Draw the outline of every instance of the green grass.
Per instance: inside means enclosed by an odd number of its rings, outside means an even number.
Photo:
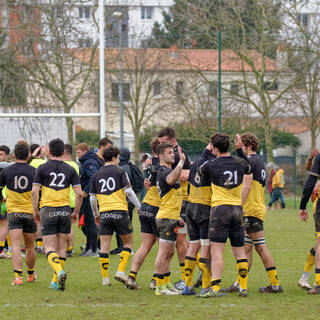
[[[239,298],[235,293],[222,298],[198,299],[194,297],[174,296],[164,296],[156,297],[148,287],[154,264],[156,248],[151,251],[138,275],[138,281],[142,288],[138,291],[130,291],[122,284],[117,282],[113,279],[119,260],[119,256],[111,256],[110,267],[111,287],[102,287],[98,258],[78,257],[80,252],[79,245],[84,240],[81,232],[75,227],[75,247],[77,251],[74,257],[68,259],[66,269],[68,273],[67,288],[65,292],[57,292],[48,289],[52,273],[51,269],[45,259],[44,255],[38,255],[36,268],[39,276],[36,282],[18,287],[10,286],[13,279],[11,260],[0,260],[0,286],[1,290],[0,311],[0,319],[125,319],[210,319],[295,319],[299,318],[308,319],[313,319],[317,317],[320,296],[310,296],[296,285],[302,272],[307,252],[315,243],[313,222],[303,223],[298,220],[298,210],[269,210],[265,224],[267,243],[274,257],[278,271],[278,275],[284,290],[282,295],[263,295],[258,292],[259,287],[268,284],[268,277],[258,256],[254,254],[254,263],[249,275],[249,298]],[[224,286],[229,286],[236,278],[236,265],[228,244],[224,254],[225,268],[222,282]],[[176,255],[172,263],[172,281],[179,281],[179,269]],[[140,241],[138,220],[136,215],[134,221],[135,232],[135,250],[137,250]],[[130,261],[126,271],[130,269]],[[314,280],[313,274],[311,280],[311,284]]]

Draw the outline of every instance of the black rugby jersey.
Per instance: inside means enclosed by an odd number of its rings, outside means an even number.
[[[182,203],[182,197],[181,186],[179,181],[174,185],[167,184],[166,180],[167,176],[174,170],[172,168],[168,168],[164,166],[160,166],[157,175],[157,185],[160,196],[160,203],[159,210],[157,214],[156,218],[163,219],[174,219],[179,220]]]
[[[266,170],[263,161],[260,156],[256,154],[251,154],[248,158],[253,176],[252,184],[246,201],[243,207],[244,212],[244,216],[252,216],[264,221],[266,212],[266,209],[264,195],[264,190],[266,182]]]
[[[93,177],[91,184],[90,194],[96,196],[98,200],[99,206],[99,212],[103,212],[115,210],[121,210],[128,211],[128,203],[126,199],[126,195],[124,189],[132,187],[127,174],[123,168],[118,167],[114,165],[107,165],[100,168]]]
[[[51,207],[55,207],[70,206],[70,198],[69,194],[70,190],[69,188],[71,184],[74,188],[76,186],[80,186],[80,179],[75,169],[68,164],[61,160],[49,160],[48,162],[39,166],[36,172],[33,184],[41,186],[41,191],[40,208],[46,206]]]
[[[151,182],[151,186],[150,187],[147,191],[143,201],[143,203],[158,207],[160,203],[160,198],[156,182],[157,171],[158,171],[160,165],[159,163],[159,159],[155,157],[152,157],[152,164],[150,164],[146,170],[145,169],[147,179]]]
[[[211,181],[212,199],[211,206],[228,205],[242,205],[241,198],[241,191],[243,180],[243,175],[251,173],[251,168],[248,162],[244,159],[237,157],[231,156],[226,157],[220,157],[215,160],[211,160],[204,163],[199,169],[200,174],[209,177]]]
[[[207,176],[200,175],[198,171],[199,167],[205,162],[212,159],[217,158],[206,148],[202,153],[199,159],[194,162],[191,167],[189,176],[190,188],[189,196],[188,201],[193,203],[197,203],[210,206],[211,204],[212,193],[211,188],[211,179]]]
[[[7,198],[6,205],[8,213],[33,213],[33,209],[32,205],[31,196],[32,185],[36,171],[35,168],[26,163],[16,163],[2,170],[0,176],[0,188],[7,187]]]

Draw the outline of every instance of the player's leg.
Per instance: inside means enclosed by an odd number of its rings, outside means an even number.
[[[315,253],[316,255],[315,247],[312,247],[308,253],[306,261],[304,266],[304,270],[298,282],[298,287],[299,285],[302,289],[306,289],[308,290],[312,289],[312,288],[309,282],[310,272],[312,271],[315,261]]]
[[[110,234],[104,234],[105,229],[100,226],[100,251],[99,256],[100,256],[99,261],[101,271],[102,275],[102,284],[106,286],[107,286],[111,285],[109,277],[109,267],[110,263],[109,256],[111,241],[112,237],[112,233]],[[102,231],[103,234],[101,234]]]
[[[32,282],[35,281],[36,277],[35,268],[36,255],[34,245],[35,238],[36,236],[36,232],[30,233],[24,232],[23,234],[25,247],[26,251],[26,255],[25,260],[27,268],[28,278],[28,282]]]
[[[73,255],[73,246],[74,234],[72,226],[71,225],[71,230],[67,237],[67,241],[66,254],[67,257],[72,257]]]
[[[22,230],[22,228],[14,228],[16,229],[12,229],[9,231],[11,239],[12,245],[12,260],[14,275],[15,278],[13,283],[11,284],[14,285],[22,285],[23,283],[22,259],[21,250]]]
[[[1,226],[0,231],[0,258],[8,258],[8,257],[4,250],[6,240],[8,233],[8,222],[6,214],[5,216],[1,214],[0,215],[0,222]]]

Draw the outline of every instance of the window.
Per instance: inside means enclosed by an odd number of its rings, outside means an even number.
[[[184,82],[182,81],[177,81],[176,84],[176,94],[177,96],[181,96],[183,93]]]
[[[239,92],[239,84],[237,83],[231,83],[231,84],[230,88],[231,94],[233,94],[237,95]]]
[[[119,102],[119,96],[120,84],[118,83],[112,83],[111,94],[112,101],[116,101]],[[123,83],[123,101],[129,101],[130,99],[130,84],[128,83]]]
[[[153,95],[156,96],[161,94],[161,86],[159,81],[155,82],[153,84]]]
[[[145,20],[146,19],[152,19],[152,9],[154,8],[150,7],[141,7],[141,19]]]
[[[265,82],[263,86],[263,89],[269,91],[274,91],[279,89],[279,83],[277,82]]]
[[[218,82],[211,82],[210,84],[209,82],[208,91],[209,96],[216,97],[218,96],[218,91],[219,85],[218,87]]]
[[[89,19],[90,17],[90,6],[80,6],[79,9],[79,18],[84,19]]]
[[[300,25],[303,27],[307,28],[309,23],[309,19],[308,14],[298,14],[297,18]]]
[[[127,30],[127,25],[125,24],[121,24],[121,32],[126,32]]]

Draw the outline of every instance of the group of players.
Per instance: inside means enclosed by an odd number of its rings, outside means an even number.
[[[238,156],[232,156],[229,151],[230,143],[229,137],[222,133],[214,134],[198,159],[193,164],[177,142],[173,128],[163,128],[151,142],[152,157],[146,160],[145,183],[147,191],[142,203],[138,201],[125,170],[118,166],[120,151],[111,145],[103,151],[102,156],[105,163],[92,178],[89,196],[95,223],[99,225],[100,245],[99,260],[102,276],[102,284],[106,286],[111,284],[109,276],[109,255],[111,239],[114,232],[120,235],[124,244],[115,278],[131,289],[139,289],[137,274],[151,248],[158,241],[158,251],[150,287],[155,290],[155,295],[196,295],[192,283],[193,275],[196,264],[201,271],[202,287],[199,297],[220,297],[229,292],[238,292],[240,297],[248,297],[247,282],[254,247],[260,257],[269,277],[270,285],[260,288],[261,293],[283,293],[272,256],[266,245],[263,224],[266,213],[264,194],[266,172],[263,161],[257,153],[259,146],[258,138],[250,133],[236,136],[235,145]],[[64,161],[65,146],[62,140],[56,139],[49,142],[48,161],[40,165],[36,170],[28,164],[29,146],[24,142],[17,143],[14,149],[15,163],[1,171],[0,178],[0,187],[7,187],[6,205],[8,214],[9,230],[12,246],[12,260],[15,277],[13,285],[23,284],[22,271],[21,240],[23,236],[26,252],[26,263],[29,283],[36,279],[35,266],[34,235],[37,228],[36,224],[41,225],[42,238],[47,259],[54,272],[49,288],[61,291],[65,289],[67,275],[65,271],[67,236],[70,232],[71,222],[78,220],[83,195],[78,174],[74,168]],[[237,280],[228,288],[220,288],[223,269],[223,250],[229,237],[237,267]],[[141,245],[134,255],[129,274],[125,273],[133,248],[133,229],[128,213],[128,198],[136,206],[141,226]],[[315,183],[320,174],[320,156],[317,155],[303,194],[301,205],[301,220],[308,217],[304,206],[308,201]],[[174,284],[170,280],[170,263],[176,248],[181,271],[181,280]],[[304,286],[307,281],[299,284],[313,294],[320,293],[320,257],[316,246],[313,251],[316,256],[316,284],[314,288]],[[70,187],[75,191],[74,210],[70,209]],[[306,260],[310,264],[310,257]]]

